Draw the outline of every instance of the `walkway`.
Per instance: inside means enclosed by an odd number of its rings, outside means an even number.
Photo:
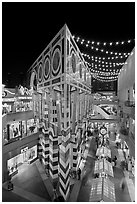
[[[37,161],[33,163],[30,165],[26,164],[22,170],[20,170],[18,174],[13,177],[12,181],[14,185],[14,188],[12,192],[8,191],[7,190],[7,183],[3,184],[3,192],[2,190],[3,196],[3,202],[7,201],[11,202],[9,201],[13,200],[13,202],[19,201],[20,202],[24,201],[25,202],[50,202],[51,200],[51,199],[48,192],[43,180],[44,178],[41,177],[39,170],[36,165],[38,161],[37,159]],[[7,198],[6,196],[7,194]]]
[[[84,167],[87,165],[85,165],[87,162],[89,155],[91,143],[93,142],[93,138],[89,138],[89,140],[87,142],[85,150],[84,155],[85,160],[81,160],[80,164],[79,166],[82,172],[81,175],[81,176],[83,179],[85,175],[87,171],[88,170]],[[74,180],[73,178],[73,181],[70,181],[74,183],[74,185],[71,193],[68,199],[68,202],[76,202],[77,200],[77,199],[80,189],[82,182],[81,180],[76,180],[76,179]]]
[[[110,177],[110,180],[114,183],[115,187],[115,190],[116,202],[130,202],[135,200],[135,189],[134,184],[132,180],[128,175],[128,172],[126,172],[122,170],[120,165],[121,157],[119,154],[121,151],[119,151],[116,147],[115,143],[110,137],[110,145],[112,156],[112,158],[116,155],[118,159],[117,165],[118,166],[114,167],[114,178]],[[79,184],[74,185],[73,191],[73,195],[78,186],[80,186],[79,191],[77,190],[77,201],[76,198],[76,194],[75,196],[75,200],[72,199],[71,201],[76,202],[89,202],[91,187],[91,185],[93,177],[93,172],[95,160],[95,154],[96,146],[95,139],[94,137],[90,143],[89,152],[88,152],[86,161],[85,166],[83,171],[83,175],[82,180]],[[122,178],[125,178],[126,182],[126,186],[123,192],[120,187],[120,182]]]

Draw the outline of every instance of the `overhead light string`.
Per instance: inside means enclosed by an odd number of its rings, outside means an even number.
[[[99,46],[104,46],[104,47],[108,46],[112,47],[113,46],[120,46],[118,45],[122,46],[120,45],[130,44],[135,42],[135,39],[131,39],[119,41],[112,42],[114,41],[109,42],[105,42],[90,40],[86,40],[77,36],[73,35],[73,37],[76,41],[77,42],[82,43],[80,44],[85,44],[86,46],[87,47],[92,45]]]

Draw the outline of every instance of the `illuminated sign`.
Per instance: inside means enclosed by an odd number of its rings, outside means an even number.
[[[2,102],[13,102],[17,99],[14,98],[2,98]]]
[[[18,99],[32,99],[32,97],[27,97],[23,96],[25,97],[18,97]]]

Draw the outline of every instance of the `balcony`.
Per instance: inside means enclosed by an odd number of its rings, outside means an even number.
[[[132,101],[126,100],[128,101],[125,101],[124,105],[127,107],[135,107],[135,103],[136,102]]]
[[[26,111],[24,112],[17,112],[4,114],[2,117],[2,130],[7,124],[8,123],[14,121],[16,121],[23,120],[21,121],[26,120],[33,118],[34,116],[34,115],[33,111]]]

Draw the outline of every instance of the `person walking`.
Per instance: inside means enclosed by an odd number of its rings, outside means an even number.
[[[125,179],[123,177],[120,182],[120,189],[122,190],[126,189],[125,188],[126,183],[125,185]]]
[[[81,169],[79,168],[77,172],[78,178],[79,181],[81,178]]]
[[[128,163],[128,171],[131,172],[132,172],[132,163],[131,158]]]
[[[117,164],[117,157],[116,156],[114,157],[115,167]]]

